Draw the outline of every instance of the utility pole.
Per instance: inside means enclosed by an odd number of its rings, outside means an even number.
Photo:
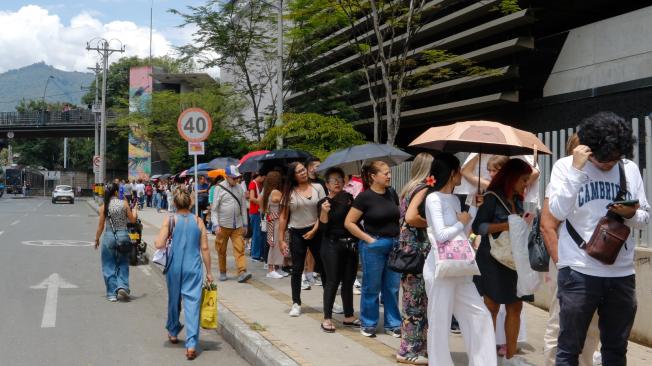
[[[68,145],[68,141],[67,137],[64,137],[64,156],[63,167],[65,171],[67,168],[67,159],[68,161],[67,155]]]
[[[99,126],[100,116],[97,111],[99,102],[99,76],[101,69],[99,63],[96,63],[96,66],[93,68],[89,67],[87,68],[95,73],[95,99],[93,104],[92,109],[94,116],[95,125],[94,132],[94,156],[99,155]],[[100,182],[99,178],[99,174],[95,174],[94,181],[96,184]]]
[[[283,123],[282,117],[284,105],[283,104],[283,0],[278,0],[277,43],[277,94],[277,119],[274,126],[281,126]],[[283,138],[279,135],[277,138],[277,149],[283,149]]]
[[[102,94],[101,109],[100,149],[100,157],[101,161],[100,166],[99,183],[102,184],[106,183],[106,129],[107,125],[106,116],[106,87],[108,68],[108,62],[109,56],[115,52],[119,52],[121,53],[125,52],[125,46],[121,44],[121,47],[117,49],[112,49],[108,41],[104,39],[97,39],[94,47],[91,47],[91,42],[88,42],[86,49],[89,51],[97,51],[102,56],[103,60]]]

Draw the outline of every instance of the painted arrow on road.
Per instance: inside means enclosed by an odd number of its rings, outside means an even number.
[[[62,278],[56,273],[54,273],[39,284],[35,286],[31,286],[32,289],[47,289],[44,309],[42,319],[41,328],[50,328],[55,327],[56,323],[58,296],[59,287],[69,289],[74,288],[78,288],[78,286],[69,283]]]

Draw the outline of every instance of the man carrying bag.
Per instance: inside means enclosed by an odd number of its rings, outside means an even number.
[[[631,127],[624,119],[612,113],[600,112],[584,120],[578,130],[580,145],[574,149],[573,155],[559,160],[554,165],[548,190],[550,211],[555,218],[562,222],[558,244],[558,295],[560,306],[560,329],[556,362],[557,366],[576,365],[584,344],[588,327],[596,310],[600,313],[599,320],[602,360],[605,365],[626,365],[627,344],[637,309],[636,300],[634,266],[635,244],[629,229],[642,229],[649,220],[649,209],[639,168],[634,162],[622,158],[632,156],[635,142]]]

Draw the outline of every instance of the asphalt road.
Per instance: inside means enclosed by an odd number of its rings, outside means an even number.
[[[165,326],[167,307],[167,295],[164,279],[155,268],[145,265],[131,267],[130,278],[132,301],[128,303],[110,303],[105,298],[104,282],[101,275],[99,253],[93,249],[92,242],[97,225],[97,215],[86,202],[79,200],[73,205],[65,204],[54,205],[48,200],[40,198],[14,199],[5,195],[0,201],[0,330],[0,365],[177,365],[186,363],[183,342],[173,346],[167,340]],[[201,330],[199,356],[193,365],[249,365],[214,331]]]

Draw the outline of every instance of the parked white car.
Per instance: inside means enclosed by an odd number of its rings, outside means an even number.
[[[74,205],[74,192],[71,186],[65,185],[57,185],[52,193],[52,203],[55,203],[59,201],[67,201]]]

